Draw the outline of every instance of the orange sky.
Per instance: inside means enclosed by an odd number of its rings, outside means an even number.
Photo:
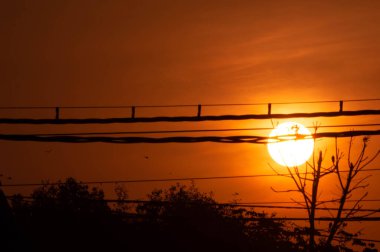
[[[58,106],[184,104],[213,103],[244,103],[378,98],[380,83],[380,1],[195,1],[20,1],[0,2],[0,106]],[[263,145],[234,145],[207,143],[197,144],[139,144],[135,145],[32,143],[2,141],[0,145],[2,165],[1,172],[12,177],[14,183],[37,182],[44,178],[53,180],[70,176],[83,180],[95,180],[238,175],[270,172],[268,163],[272,163]],[[137,125],[77,126],[22,126],[0,125],[0,130],[7,133],[133,130],[159,130],[166,129],[270,127],[271,121],[245,121],[241,122],[217,122]],[[243,201],[289,199],[289,195],[279,195],[272,192],[269,185],[285,186],[281,178],[237,181],[200,182],[199,186],[205,190],[214,190],[218,199],[231,200],[233,192],[239,192]],[[317,121],[325,125],[337,123],[377,123],[379,117],[358,117],[354,118],[296,120],[310,126]],[[338,104],[326,108],[319,106],[272,107],[274,111],[283,112],[320,109],[337,110]],[[133,186],[130,191],[140,197],[153,186],[160,187],[161,183],[144,186]],[[369,198],[376,198],[380,190],[373,179]],[[379,137],[372,137],[371,152],[379,147]],[[323,150],[331,146],[327,140],[318,143]],[[168,112],[174,115],[193,112],[177,110]],[[53,112],[38,111],[39,115],[54,116]],[[2,116],[13,116],[14,112],[0,112]],[[100,116],[108,116],[110,111],[99,111]],[[380,103],[370,103],[371,108],[378,108]],[[91,111],[81,111],[78,116],[87,115]],[[246,113],[240,107],[234,113]],[[71,112],[64,111],[63,116],[72,116]],[[353,109],[366,108],[354,105],[350,104]],[[129,115],[129,111],[116,111]],[[208,111],[214,114],[225,111]],[[372,167],[379,167],[379,160]]]

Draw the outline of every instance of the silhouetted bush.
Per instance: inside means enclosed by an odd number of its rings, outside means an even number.
[[[213,198],[212,194],[202,193],[193,185],[187,186],[177,184],[165,190],[160,189],[152,191],[148,196],[149,200],[133,206],[125,202],[127,195],[126,191],[119,187],[115,189],[120,201],[114,206],[110,206],[104,198],[104,192],[97,188],[91,188],[69,177],[65,182],[45,185],[36,189],[29,198],[25,198],[21,195],[15,195],[12,199],[12,211],[22,238],[18,240],[23,242],[28,251],[164,251],[179,251],[183,252],[192,251],[242,252],[249,251],[306,251],[307,244],[304,238],[308,231],[301,228],[294,227],[289,223],[273,219],[274,215],[254,211],[231,204],[218,204]],[[319,251],[339,251],[338,247],[325,247],[319,246]]]

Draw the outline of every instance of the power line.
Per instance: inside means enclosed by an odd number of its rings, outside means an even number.
[[[351,239],[355,240],[355,239],[366,242],[374,242],[379,243],[380,241],[380,240],[368,239],[366,239],[354,237]],[[348,239],[346,237],[336,236],[335,235],[335,239],[340,239],[344,240]],[[328,235],[316,234],[313,235],[323,237],[328,237]]]
[[[253,131],[270,130],[274,129],[271,127],[258,127],[254,128],[235,128],[213,129],[195,129],[187,130],[189,129],[181,130],[167,130],[145,131],[125,131],[103,132],[87,132],[65,133],[36,133],[33,135],[44,136],[55,136],[90,135],[112,135],[135,134],[162,134],[185,133],[190,133],[213,132],[220,132],[243,131]],[[369,127],[380,126],[380,124],[347,124],[327,125],[323,125],[317,127],[319,128],[333,128],[356,127]],[[314,128],[317,126],[307,126],[307,128]]]
[[[86,185],[95,184],[111,184],[134,183],[142,183],[163,182],[184,181],[207,180],[231,179],[255,178],[264,177],[271,177],[286,176],[290,175],[286,173],[281,174],[261,174],[229,176],[219,176],[197,177],[191,177],[173,178],[151,179],[143,179],[121,180],[111,180],[93,181],[79,182],[82,184],[88,184]],[[66,183],[64,182],[55,182],[51,183],[30,183],[10,184],[6,184],[0,185],[3,187],[27,187],[32,186],[55,185],[61,185]],[[380,171],[380,168],[368,168],[365,169],[360,170],[364,172],[375,171]],[[339,172],[348,172],[348,170],[343,170]],[[300,173],[301,175],[305,175],[305,173]]]
[[[344,221],[347,222],[376,222],[380,221],[380,217],[351,217],[349,218],[344,218]],[[280,220],[287,221],[309,221],[309,218],[303,217],[272,217],[269,219],[273,220],[277,220],[282,221]],[[316,221],[333,221],[337,218],[331,217],[317,217],[313,219]],[[247,220],[258,220],[255,218],[244,218]]]
[[[298,113],[280,114],[273,114],[269,112],[266,114],[256,114],[234,115],[215,115],[201,116],[199,111],[197,116],[178,116],[170,117],[166,116],[152,117],[135,117],[134,109],[131,117],[107,118],[75,118],[67,119],[59,118],[59,110],[57,110],[56,117],[55,119],[43,119],[21,118],[0,118],[0,124],[99,124],[122,123],[142,123],[165,122],[189,122],[212,121],[235,120],[267,119],[277,119],[300,118],[329,117],[352,116],[375,115],[380,115],[380,110],[363,110],[349,111],[327,112]]]
[[[226,143],[240,143],[263,144],[267,144],[269,140],[282,141],[290,140],[278,137],[244,135],[238,136],[206,136],[192,137],[186,136],[164,137],[157,138],[147,137],[119,137],[97,136],[85,136],[63,135],[47,135],[25,134],[0,134],[0,140],[15,141],[24,141],[47,142],[81,143],[94,143],[98,142],[107,143],[130,144],[145,143],[159,144],[160,143],[198,143],[203,142]],[[308,135],[288,135],[293,137],[297,140],[308,138],[338,138],[362,136],[380,135],[380,130],[361,130],[359,131],[326,132],[315,133],[312,136]]]
[[[309,218],[305,217],[232,217],[230,218],[246,221],[259,221],[264,220],[283,221],[309,221]],[[348,218],[343,218],[345,223],[346,222],[375,222],[380,221],[380,217],[352,217]],[[333,217],[332,217],[315,217],[314,220],[317,221],[333,221],[337,219]],[[129,213],[125,216],[140,218],[145,218],[149,216],[147,216],[142,214],[130,213]],[[157,218],[170,218],[170,216],[160,216]]]
[[[298,204],[298,202],[292,201],[256,201],[254,202],[241,202],[240,204],[253,205],[257,205],[274,204],[272,205],[281,204]],[[356,202],[360,200],[362,202],[380,202],[380,199],[348,199],[344,202]],[[320,200],[317,202],[322,203],[336,203],[340,201],[336,199],[334,200]]]
[[[272,102],[274,103],[269,102],[263,103],[265,102],[257,103],[235,103],[213,104],[202,104],[203,107],[213,107],[220,106],[218,107],[239,106],[257,106],[270,104],[277,105],[315,104],[329,103],[348,102],[361,102],[380,101],[380,98],[371,98],[369,99],[357,99],[335,100],[316,100],[310,101],[288,102]],[[109,106],[105,105],[81,106],[59,106],[57,107],[64,109],[116,109],[133,108],[131,107],[140,108],[164,108],[187,107],[196,107],[201,104],[173,104],[171,105],[119,105]],[[1,105],[0,109],[5,110],[22,109],[20,110],[37,109],[55,109],[57,106],[2,106]]]
[[[258,174],[256,175],[252,175],[230,176],[219,176],[201,177],[197,177],[175,178],[153,179],[143,179],[127,180],[95,181],[80,182],[80,183],[89,185],[92,184],[107,184],[136,183],[140,183],[163,182],[184,181],[203,180],[226,179],[254,178],[259,177],[272,177],[279,176],[276,174]],[[64,182],[56,182],[52,183],[33,183],[11,184],[3,184],[2,187],[21,187],[49,185],[60,185],[66,183]]]
[[[256,201],[254,202],[242,202],[239,204],[250,204],[254,205],[261,204],[296,204],[296,202],[294,201]],[[359,201],[365,202],[380,202],[380,199],[363,199]],[[339,200],[319,200],[320,203],[334,203],[339,202]],[[360,200],[358,199],[348,199],[344,202],[356,202]]]
[[[258,206],[254,206],[258,208],[263,205],[267,205],[286,204],[299,204],[294,201],[256,201],[254,202],[250,202],[230,203],[226,202],[224,203],[222,202],[217,204],[230,204],[235,205],[237,204],[242,206],[253,205],[260,205]],[[108,199],[104,199],[110,202],[113,201],[119,201],[117,202],[125,201],[125,203],[136,203],[147,202],[151,202],[153,201],[135,200],[126,200]],[[362,202],[380,202],[380,199],[349,199],[345,201],[348,202],[356,202],[360,200]],[[340,200],[326,200],[322,201],[319,201],[319,203],[330,203],[337,202]],[[22,196],[22,200],[30,200],[34,198],[30,196]],[[368,209],[368,211],[378,211],[378,209]],[[5,196],[9,199],[15,198],[14,197],[14,196]],[[50,185],[52,184],[47,184]]]
[[[306,207],[298,206],[280,206],[266,205],[247,203],[226,203],[208,202],[207,205],[215,206],[232,207],[258,208],[279,209],[287,209],[302,210],[306,210]],[[97,200],[95,199],[90,201],[99,201],[109,203],[115,203],[138,204],[145,204],[150,203],[148,204],[167,205],[174,204],[177,202],[166,201],[144,200],[135,200],[137,199],[132,200],[110,199],[101,199]],[[380,212],[380,208],[376,209],[357,209],[354,211],[361,212]],[[317,210],[332,211],[337,211],[339,208],[325,207],[316,207]],[[194,202],[190,200],[185,203],[191,205],[198,204],[198,202]],[[347,208],[343,208],[342,211],[350,211],[353,209]],[[23,199],[33,199],[33,197],[23,197]],[[8,196],[7,196],[7,198],[13,198]]]
[[[291,209],[304,210],[308,209],[306,207],[298,206],[283,206],[263,205],[259,204],[241,203],[208,203],[206,204],[220,206],[237,207],[258,208],[279,209]],[[173,202],[167,201],[160,201],[138,200],[129,200],[109,199],[100,200],[109,203],[131,203],[138,204],[142,203],[163,204],[174,204]],[[357,209],[354,211],[361,212],[380,212],[380,208],[376,209]],[[325,207],[316,207],[317,210],[333,211],[337,211],[338,209],[339,208]],[[347,208],[343,208],[342,211],[350,211],[353,209]],[[189,204],[193,204],[191,203],[197,204],[197,202],[192,202],[190,201],[185,203]]]

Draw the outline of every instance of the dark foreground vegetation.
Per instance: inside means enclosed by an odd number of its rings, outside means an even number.
[[[112,202],[104,200],[104,192],[97,188],[90,188],[69,177],[64,183],[52,185],[47,184],[35,190],[30,198],[15,194],[8,205],[3,194],[1,198],[1,244],[0,251],[145,251],[177,251],[181,252],[212,251],[220,252],[259,251],[308,251],[307,238],[308,228],[299,227],[294,224],[273,219],[273,215],[227,205],[217,204],[210,194],[201,193],[193,186],[175,185],[166,190],[155,190],[149,196],[149,200],[132,204],[126,200],[128,194],[121,188],[115,188],[119,200]],[[352,251],[342,242],[328,247],[323,245],[323,237],[317,245],[316,251]],[[365,251],[378,251],[373,249],[373,244],[361,244]],[[347,239],[352,243],[353,239]]]

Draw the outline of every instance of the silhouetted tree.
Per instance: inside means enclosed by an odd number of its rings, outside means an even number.
[[[30,246],[30,250],[41,251],[100,251],[112,247],[112,236],[109,235],[109,229],[113,221],[112,211],[103,199],[104,195],[103,191],[96,188],[89,189],[87,185],[81,184],[72,178],[68,178],[65,182],[51,185],[47,183],[33,192],[30,200],[23,199],[22,196],[15,196],[12,201],[13,211],[20,225],[24,227],[24,232],[29,235]]]
[[[1,187],[1,180],[0,182],[0,251],[15,252],[20,252],[26,250],[25,241],[26,241],[20,232],[16,223],[13,217],[12,210],[4,193]]]
[[[341,161],[343,154],[339,150],[336,142],[336,152],[335,156],[332,156],[332,161],[335,173],[339,182],[340,196],[337,200],[338,204],[338,209],[334,217],[334,221],[329,226],[329,234],[325,244],[330,246],[337,233],[341,235],[345,235],[344,229],[343,229],[346,218],[355,217],[366,217],[375,213],[371,212],[360,216],[358,213],[362,207],[361,202],[368,194],[368,192],[364,192],[358,200],[354,204],[349,211],[344,214],[343,210],[346,205],[346,201],[350,198],[354,192],[360,189],[366,189],[369,185],[366,180],[372,175],[360,177],[360,172],[378,156],[380,152],[379,150],[373,157],[366,156],[366,151],[369,139],[368,137],[364,137],[363,139],[361,151],[355,161],[351,156],[351,153],[353,138],[350,139],[347,163],[348,172],[342,173],[340,161]],[[360,243],[360,245],[367,245],[364,243]]]
[[[135,208],[128,204],[128,196],[125,189],[121,187],[116,187],[116,193],[119,199],[114,207],[110,207],[104,199],[104,192],[96,188],[91,188],[71,178],[63,182],[51,184],[47,183],[33,192],[30,198],[25,198],[20,195],[15,195],[12,200],[12,210],[17,222],[23,229],[24,234],[28,237],[28,251],[110,251],[114,250],[127,251],[216,251],[220,252],[241,251],[302,251],[306,242],[302,238],[302,233],[292,228],[287,222],[274,220],[274,216],[231,204],[218,204],[211,193],[202,193],[194,185],[186,186],[178,184],[166,189],[153,190],[149,196],[149,200],[138,204]]]
[[[357,234],[346,232],[344,228],[347,226],[345,219],[352,217],[366,217],[376,212],[374,212],[363,215],[357,215],[362,207],[361,203],[368,193],[364,193],[344,215],[343,211],[346,205],[346,200],[351,197],[353,192],[359,189],[364,189],[368,187],[366,180],[371,176],[359,177],[361,171],[379,155],[380,151],[377,151],[375,155],[370,158],[366,156],[368,137],[364,137],[363,140],[362,150],[354,162],[351,156],[352,142],[353,138],[351,138],[348,150],[348,164],[343,175],[341,162],[343,155],[338,149],[337,140],[335,146],[336,151],[335,156],[332,156],[332,165],[323,168],[322,164],[324,158],[321,151],[318,152],[318,158],[315,158],[315,151],[311,163],[307,162],[305,166],[305,170],[301,172],[299,167],[287,167],[288,175],[277,173],[279,175],[291,178],[297,188],[286,190],[276,190],[272,188],[275,192],[299,192],[302,196],[303,202],[296,201],[294,202],[306,208],[309,220],[309,227],[297,229],[301,233],[307,233],[309,236],[308,251],[335,251],[351,251],[346,245],[347,241],[352,241],[353,245],[358,245],[363,246],[368,250],[374,244],[362,242]],[[315,212],[317,207],[326,203],[317,199],[320,193],[319,187],[320,181],[324,176],[336,174],[339,185],[339,197],[328,201],[331,202],[337,202],[338,206],[335,214],[330,212],[333,220],[329,225],[327,238],[322,240],[318,245],[315,241],[315,235],[322,235],[317,229],[315,225]],[[339,242],[335,247],[332,243],[333,239]]]
[[[177,184],[171,187],[167,190],[155,190],[149,195],[150,201],[137,207],[137,212],[146,216],[148,221],[155,224],[156,228],[166,237],[162,241],[168,242],[173,245],[172,250],[191,251],[296,251],[297,249],[291,241],[292,234],[288,231],[283,223],[272,220],[269,216],[264,213],[258,213],[242,208],[237,208],[230,204],[221,205],[216,203],[211,194],[200,193],[193,184],[189,187]],[[187,243],[186,247],[182,246]]]

